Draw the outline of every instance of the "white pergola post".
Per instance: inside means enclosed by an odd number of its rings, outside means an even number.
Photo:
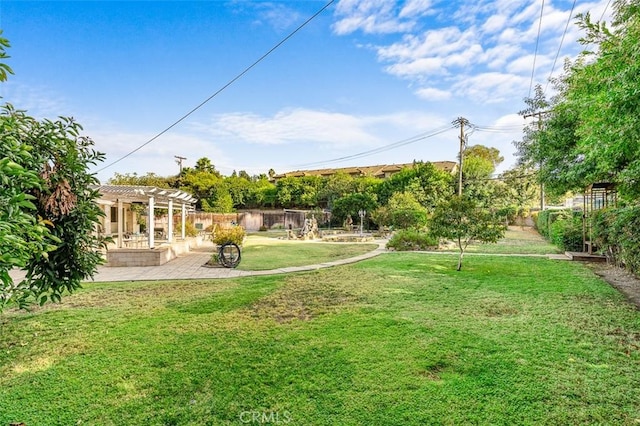
[[[148,240],[149,248],[152,249],[155,247],[155,243],[154,238],[155,237],[154,230],[155,226],[154,203],[154,197],[149,195],[148,204],[148,222],[147,226],[148,234]]]
[[[169,197],[168,206],[168,242],[171,243],[173,239],[173,199]]]
[[[110,236],[111,236],[112,233],[111,228],[111,204],[105,204],[104,207],[105,214],[104,221],[104,234]]]
[[[121,199],[117,199],[117,230],[118,240],[117,247],[122,249],[123,245],[123,237],[124,239],[123,230],[123,203]]]
[[[186,236],[186,204],[182,202],[181,215],[181,236],[182,240],[185,240]]]

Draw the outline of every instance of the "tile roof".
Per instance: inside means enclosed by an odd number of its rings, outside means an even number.
[[[323,176],[331,176],[338,173],[342,173],[359,176],[387,177],[387,175],[399,172],[404,168],[413,168],[415,163],[408,163],[384,165],[378,165],[358,167],[333,168],[306,170],[299,170],[275,175],[272,179],[280,179],[286,177]],[[451,173],[455,172],[458,163],[451,161],[430,162],[439,170]]]

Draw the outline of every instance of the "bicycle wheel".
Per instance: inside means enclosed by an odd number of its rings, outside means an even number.
[[[225,267],[229,268],[233,268],[237,267],[240,262],[241,258],[241,254],[239,246],[234,243],[226,243],[221,245],[218,251],[219,259],[220,263]]]

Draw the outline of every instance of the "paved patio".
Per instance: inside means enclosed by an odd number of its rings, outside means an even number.
[[[211,257],[213,246],[201,248],[181,255],[177,258],[163,265],[157,266],[135,267],[112,267],[100,266],[97,273],[94,277],[94,282],[129,281],[165,280],[190,279],[211,279],[234,278],[247,276],[280,274],[313,270],[356,262],[376,256],[386,251],[385,246],[386,240],[375,241],[379,245],[375,250],[355,257],[328,262],[297,267],[291,267],[261,271],[245,271],[220,267],[208,267],[204,266]],[[9,275],[16,281],[24,278],[24,271],[12,270]]]

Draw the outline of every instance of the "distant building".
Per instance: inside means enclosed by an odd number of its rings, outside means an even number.
[[[309,170],[301,170],[274,175],[270,180],[275,183],[280,179],[287,177],[296,177],[313,176],[330,177],[338,173],[344,173],[353,177],[361,177],[368,176],[385,179],[399,172],[405,168],[414,168],[415,162],[411,163],[357,167],[333,168]],[[453,174],[457,172],[457,163],[452,161],[438,161],[436,162],[430,162],[438,169]]]

